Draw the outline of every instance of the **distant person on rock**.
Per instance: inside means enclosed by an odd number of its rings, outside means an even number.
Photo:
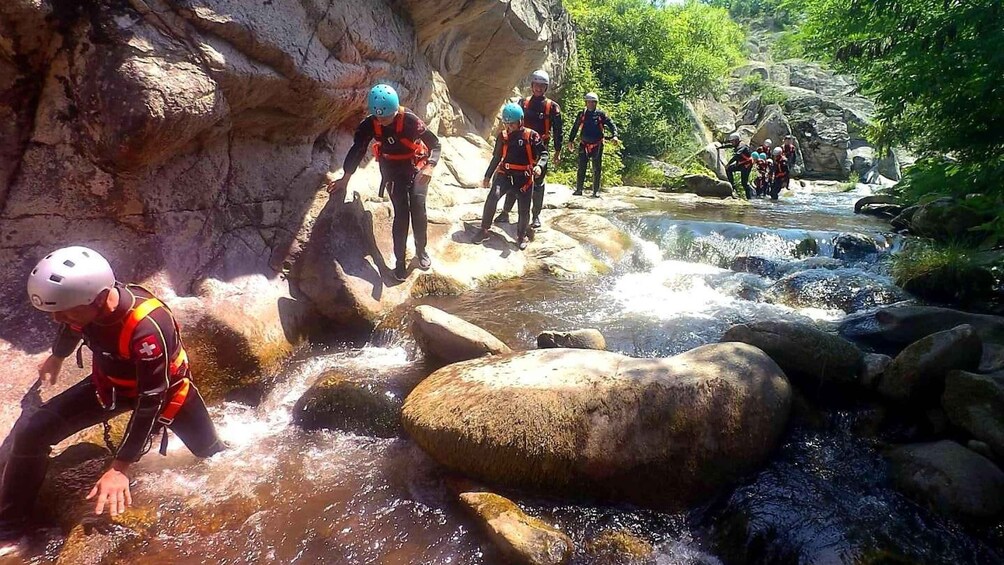
[[[539,133],[545,145],[553,138],[554,150],[552,162],[556,165],[560,162],[560,154],[563,143],[563,123],[559,105],[545,96],[549,85],[549,76],[544,70],[537,70],[530,77],[532,96],[522,99],[518,102],[524,113],[524,125]],[[536,229],[541,227],[539,216],[543,207],[543,200],[545,192],[545,180],[548,169],[546,165],[542,169],[542,174],[535,178],[533,189],[531,213],[532,212],[531,228]],[[495,220],[496,223],[508,223],[510,213],[515,203],[516,197],[511,191],[505,197],[503,209]]]
[[[771,200],[777,200],[780,192],[788,186],[788,181],[790,174],[788,161],[781,147],[776,147],[773,151],[774,171],[773,176],[771,196]]]
[[[488,239],[490,226],[499,201],[505,194],[513,194],[518,204],[517,246],[521,250],[526,249],[533,233],[529,225],[532,188],[536,177],[542,174],[548,162],[547,146],[537,132],[522,125],[524,114],[522,108],[513,102],[504,106],[502,113],[503,130],[496,139],[493,157],[485,174],[483,186],[490,189],[484,205],[481,228],[474,242],[481,243]]]
[[[726,175],[733,187],[736,188],[734,176],[736,172],[740,173],[742,188],[746,199],[752,199],[753,190],[749,182],[749,177],[753,167],[752,152],[748,145],[741,143],[740,137],[738,133],[731,133],[724,144],[718,146],[718,149],[729,147],[734,150],[734,154],[726,165]]]
[[[575,120],[569,137],[568,150],[572,151],[579,128],[583,129],[578,154],[578,166],[575,195],[582,195],[587,162],[592,160],[593,184],[592,198],[599,197],[602,169],[602,161],[604,138],[604,128],[609,129],[611,133],[610,138],[612,142],[619,143],[617,127],[611,119],[601,110],[597,109],[598,101],[598,95],[590,91],[584,97],[586,108],[578,114]]]
[[[795,144],[795,139],[793,135],[789,134],[785,136],[782,148],[783,154],[787,160],[789,166],[796,164],[797,148]],[[789,185],[791,174],[785,179],[785,184],[784,188],[787,189]]]
[[[334,194],[345,190],[351,177],[357,169],[371,141],[376,140],[373,151],[379,163],[381,175],[380,195],[389,192],[394,211],[392,230],[395,259],[394,277],[399,281],[407,279],[406,246],[410,223],[414,231],[415,253],[421,269],[426,270],[431,267],[431,259],[427,251],[427,224],[426,197],[433,170],[440,157],[441,147],[439,139],[418,116],[401,106],[397,92],[388,85],[381,84],[373,87],[368,95],[368,115],[355,130],[354,143],[345,157],[343,176],[327,185],[327,192]]]
[[[11,451],[0,481],[0,535],[7,544],[17,539],[25,529],[48,466],[52,447],[75,433],[123,413],[132,412],[126,432],[108,467],[86,498],[95,500],[95,514],[102,514],[107,505],[111,517],[123,513],[132,502],[128,469],[146,453],[156,436],[161,433],[160,451],[166,453],[168,428],[176,434],[197,457],[209,457],[225,448],[194,383],[178,326],[169,308],[141,286],[118,283],[108,262],[94,250],[77,246],[57,250],[44,257],[28,275],[27,290],[32,304],[61,324],[51,355],[39,366],[39,384],[55,384],[65,359],[77,350],[77,364],[83,366],[78,347],[82,341],[92,352],[91,374],[17,421],[10,435]],[[112,443],[106,429],[106,442]]]

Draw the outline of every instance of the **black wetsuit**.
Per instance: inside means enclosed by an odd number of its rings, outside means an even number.
[[[744,144],[736,145],[734,154],[726,166],[726,174],[731,184],[735,187],[734,174],[738,171],[740,174],[742,186],[747,199],[751,199],[753,194],[753,190],[749,183],[749,177],[753,166],[752,153],[748,145]]]
[[[134,309],[154,296],[138,286],[115,283],[120,295],[119,306],[105,319],[96,320],[81,329],[62,325],[52,349],[53,356],[68,358],[82,340],[92,352],[92,374],[51,399],[36,410],[16,422],[11,432],[13,441],[9,458],[0,482],[0,528],[13,529],[22,525],[30,513],[45,475],[52,447],[73,434],[124,412],[132,412],[126,433],[114,456],[116,460],[133,463],[142,457],[160,426],[158,418],[176,397],[180,387],[191,375],[187,361],[175,365],[183,346],[173,316],[166,308],[156,308],[138,322],[127,341],[122,342],[122,330]],[[197,457],[208,457],[224,449],[202,398],[194,384],[188,381],[188,389],[180,408],[168,426]],[[128,347],[129,357],[122,356],[122,346]]]
[[[772,200],[777,200],[781,190],[787,187],[788,181],[790,175],[788,159],[782,154],[775,158],[771,196]]]
[[[492,179],[491,187],[486,199],[482,219],[482,229],[486,231],[489,229],[500,198],[507,194],[513,194],[518,204],[519,216],[517,232],[517,241],[528,235],[528,228],[530,213],[531,188],[533,184],[532,169],[536,164],[542,167],[547,165],[549,155],[545,144],[537,132],[528,128],[521,128],[511,133],[501,133],[497,136],[493,156],[485,175],[485,179]]]
[[[563,143],[563,125],[559,105],[543,96],[533,96],[519,100],[519,105],[524,111],[524,126],[541,134],[542,141],[546,146],[553,137],[553,146],[556,155],[560,151]],[[547,173],[547,165],[542,167],[542,174],[534,179],[532,202],[532,219],[537,220],[542,209],[545,190],[545,180]],[[512,210],[516,198],[514,194],[508,193],[505,197],[502,213],[507,214]]]
[[[569,139],[573,144],[580,127],[582,128],[582,135],[578,153],[578,167],[575,193],[581,194],[585,178],[587,161],[592,160],[593,184],[593,195],[598,196],[601,181],[604,132],[604,127],[609,128],[613,137],[617,137],[618,133],[616,125],[602,110],[586,110],[580,111],[573,124]]]
[[[415,234],[416,255],[424,254],[427,241],[427,215],[426,208],[427,184],[415,182],[421,168],[426,163],[433,166],[438,162],[441,152],[439,137],[427,129],[423,121],[412,112],[406,110],[400,115],[400,128],[397,119],[389,125],[380,127],[380,136],[376,132],[374,115],[367,117],[360,123],[355,132],[353,145],[345,158],[344,171],[347,176],[356,171],[371,142],[375,139],[379,144],[381,180],[383,190],[389,192],[394,211],[394,217],[392,229],[394,252],[398,265],[403,265],[406,257],[406,243],[410,224]],[[419,140],[424,144],[427,155],[410,158],[416,154],[414,146]]]

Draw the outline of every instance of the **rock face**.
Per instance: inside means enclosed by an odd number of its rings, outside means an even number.
[[[462,504],[477,517],[493,541],[512,562],[521,565],[556,565],[568,563],[573,550],[573,543],[568,536],[538,519],[528,516],[512,501],[496,494],[487,492],[466,492],[459,495]]]
[[[779,147],[783,143],[784,136],[792,133],[791,127],[780,106],[776,105],[769,105],[764,110],[764,117],[758,122],[756,132],[751,139],[751,143],[756,146],[760,145],[767,139],[771,139],[775,147]]]
[[[948,374],[945,383],[945,390],[942,400],[942,404],[949,419],[953,424],[967,431],[974,437],[988,444],[1000,462],[1004,460],[1004,372],[987,375],[983,375],[961,371],[953,371]]]
[[[457,317],[430,306],[415,307],[412,325],[412,333],[425,355],[448,364],[473,359],[487,355],[499,355],[511,352],[508,346],[486,331]]]
[[[721,342],[742,342],[761,349],[774,360],[793,384],[805,392],[818,398],[834,393],[847,392],[858,385],[864,366],[864,354],[854,345],[840,337],[824,332],[809,324],[783,321],[760,321],[733,326],[721,338]]]
[[[703,197],[728,198],[732,196],[733,190],[732,186],[727,182],[718,180],[708,176],[702,175],[684,175],[683,180],[687,191]]]
[[[556,493],[587,495],[661,508],[682,508],[702,499],[762,463],[777,443],[786,424],[791,400],[791,390],[781,370],[763,352],[743,343],[707,345],[669,359],[633,359],[609,352],[562,349],[537,350],[511,356],[480,359],[444,367],[423,381],[406,400],[403,417],[406,431],[431,456],[445,466],[481,480]]]
[[[89,245],[108,257],[121,281],[144,281],[161,289],[168,300],[190,298],[225,305],[231,313],[213,323],[234,330],[254,352],[264,337],[267,349],[253,365],[264,366],[272,352],[289,350],[303,332],[302,318],[287,311],[317,309],[343,323],[365,325],[386,309],[372,304],[398,303],[410,296],[410,288],[387,292],[380,269],[390,252],[388,204],[375,199],[375,166],[369,162],[359,173],[345,202],[333,203],[325,211],[340,222],[327,236],[361,245],[324,263],[329,284],[290,288],[282,275],[301,258],[328,197],[316,195],[328,172],[339,165],[350,143],[351,130],[363,115],[367,89],[378,80],[395,84],[404,101],[444,138],[444,157],[429,194],[432,211],[476,199],[463,193],[470,180],[459,164],[481,163],[487,146],[477,137],[491,129],[498,108],[531,70],[542,65],[558,72],[575,48],[569,19],[557,0],[478,0],[460,5],[444,1],[305,2],[291,0],[239,4],[228,0],[156,0],[104,3],[13,1],[0,10],[4,49],[0,49],[0,81],[6,93],[0,102],[0,286],[4,291],[0,343],[31,354],[42,350],[50,339],[23,331],[40,320],[21,297],[24,274],[43,253],[70,242]],[[432,229],[434,241],[448,240],[451,221]]]
[[[887,368],[878,384],[878,393],[893,400],[919,405],[935,404],[943,391],[946,375],[953,370],[974,370],[978,367],[982,354],[982,342],[971,326],[962,325],[950,330],[933,334],[915,342],[902,351]]]
[[[947,514],[963,518],[992,518],[1004,512],[1004,473],[987,459],[954,442],[940,441],[934,443],[910,445],[894,449],[887,456],[891,463],[893,480],[903,491]]]
[[[734,131],[736,126],[737,116],[728,106],[714,100],[699,99],[694,101],[693,105],[702,122],[709,128],[716,138],[720,138]]]
[[[606,350],[606,345],[605,338],[597,329],[584,329],[563,332],[559,331],[547,331],[543,332],[537,336],[537,347],[541,349],[552,348],[564,348],[583,349]]]

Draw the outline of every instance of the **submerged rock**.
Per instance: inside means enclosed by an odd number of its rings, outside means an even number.
[[[848,313],[856,312],[866,308],[894,303],[905,299],[907,295],[900,289],[882,277],[877,277],[855,269],[815,269],[787,275],[768,289],[766,297],[770,301],[796,307],[811,307],[842,310]]]
[[[736,272],[755,274],[764,277],[775,277],[780,267],[778,261],[758,256],[742,255],[738,255],[730,262],[729,269]]]
[[[338,371],[331,371],[325,374],[298,399],[293,409],[293,422],[307,430],[332,429],[379,437],[396,437],[400,432],[400,414],[403,404],[404,394],[389,383],[383,382],[354,380]]]
[[[953,517],[985,519],[1000,515],[1004,508],[1004,473],[986,458],[954,442],[945,440],[932,443],[908,445],[892,449],[887,455],[891,465],[893,480],[906,494],[932,506],[936,509]]]
[[[687,191],[703,197],[724,198],[730,198],[733,194],[733,190],[732,185],[725,181],[722,181],[709,176],[692,174],[683,176],[683,180]]]
[[[538,349],[553,348],[564,348],[583,349],[606,350],[606,344],[604,336],[597,329],[583,329],[563,332],[559,331],[545,331],[538,335],[536,340]]]
[[[486,331],[462,319],[430,306],[424,305],[415,308],[412,326],[412,332],[424,355],[446,363],[452,363],[489,355],[497,355],[511,352],[508,346]]]
[[[640,565],[649,563],[652,558],[654,551],[652,544],[624,530],[606,530],[586,543],[586,554],[590,564],[599,565]]]
[[[403,416],[405,428],[414,441],[442,465],[480,480],[548,492],[626,501],[649,507],[678,509],[699,502],[762,463],[776,445],[786,425],[791,401],[791,389],[780,368],[763,352],[743,343],[711,344],[668,359],[635,359],[604,351],[561,349],[538,350],[502,357],[490,357],[447,366],[427,377],[406,400]]]
[[[833,239],[833,257],[847,261],[859,261],[874,258],[879,252],[879,248],[874,239],[866,235],[858,233],[844,233],[837,236]]]
[[[487,492],[466,492],[459,495],[462,504],[476,517],[497,547],[514,563],[521,565],[557,565],[567,563],[573,551],[573,544],[570,538],[555,528],[536,518],[527,515],[512,501],[496,494]]]
[[[982,354],[982,342],[971,326],[962,325],[950,330],[933,334],[919,340],[902,351],[886,369],[877,386],[878,392],[885,397],[898,402],[909,402],[912,407],[924,407],[935,405],[943,392],[946,375],[953,370],[974,370],[978,367]]]

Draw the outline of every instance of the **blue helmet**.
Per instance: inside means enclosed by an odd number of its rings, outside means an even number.
[[[518,104],[510,102],[505,105],[502,110],[502,121],[505,123],[518,123],[523,119],[524,113],[522,109]]]
[[[368,109],[370,114],[380,117],[389,116],[397,112],[400,106],[400,102],[398,94],[391,86],[384,84],[378,84],[371,89],[368,96]]]

